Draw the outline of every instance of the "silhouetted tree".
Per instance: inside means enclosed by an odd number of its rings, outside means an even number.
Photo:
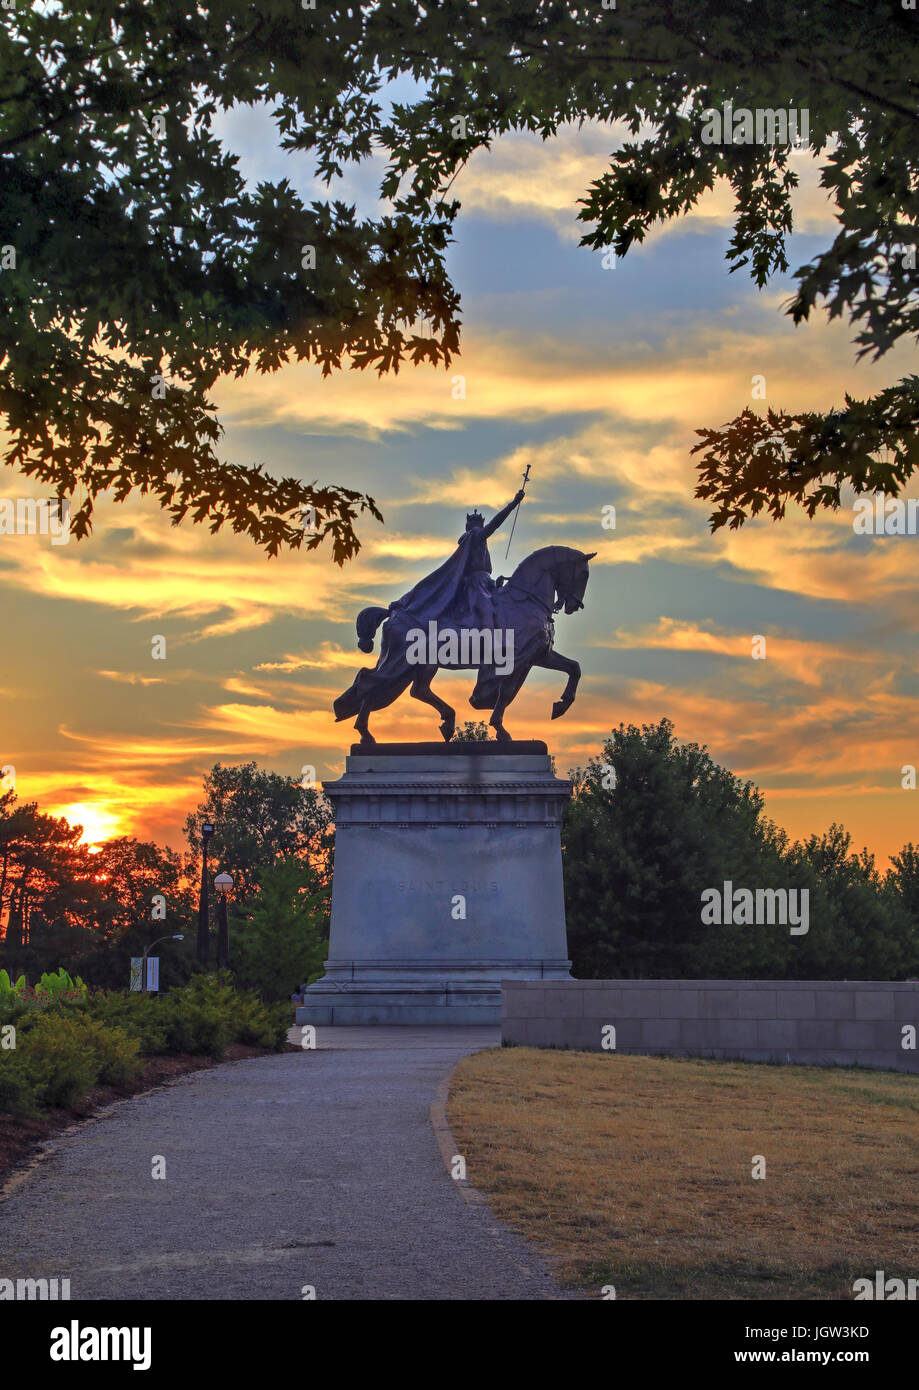
[[[66,495],[82,491],[73,529],[85,535],[100,491],[120,502],[134,490],[152,494],[171,515],[245,532],[269,551],[330,539],[339,563],[358,549],[354,520],[373,500],[347,489],[282,479],[217,458],[221,429],[209,394],[222,376],[274,371],[290,360],[395,371],[403,361],[448,365],[458,348],[460,304],[443,259],[460,207],[453,181],[473,152],[520,128],[551,138],[564,122],[622,120],[631,134],[580,200],[585,245],[623,257],[659,223],[680,217],[722,178],[735,195],[729,269],[748,266],[758,286],[786,270],[796,173],[789,144],[705,138],[712,109],[808,113],[806,147],[817,157],[839,232],[799,271],[789,313],[798,324],[820,305],[856,324],[858,352],[876,357],[919,330],[916,290],[919,54],[913,12],[898,4],[750,4],[748,0],[634,0],[617,8],[543,0],[443,0],[423,7],[394,0],[365,5],[266,5],[260,0],[210,0],[205,6],[76,0],[66,5],[9,6],[0,29],[0,244],[5,313],[0,320],[0,397],[11,436],[6,461]],[[747,412],[720,429],[703,430],[699,494],[713,502],[712,525],[735,525],[764,508],[778,518],[791,498],[813,510],[838,504],[841,485],[898,491],[918,463],[919,379],[911,375],[873,397],[825,413]],[[304,203],[286,179],[246,188],[237,161],[214,136],[214,118],[235,103],[266,103],[284,149],[311,153],[318,174],[329,181],[374,152],[384,161],[379,214],[365,221],[335,197]],[[412,89],[393,104],[380,99],[380,87],[395,78]],[[313,509],[314,530],[303,529],[302,510]]]

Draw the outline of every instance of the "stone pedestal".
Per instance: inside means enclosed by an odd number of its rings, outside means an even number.
[[[570,979],[566,940],[560,841],[561,814],[571,792],[570,783],[554,777],[544,743],[466,744],[382,744],[371,750],[354,747],[342,778],[323,787],[334,806],[336,835],[329,959],[324,977],[309,987],[295,1017],[300,1024],[500,1024],[502,979]]]

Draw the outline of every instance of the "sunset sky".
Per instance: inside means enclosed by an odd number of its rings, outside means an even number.
[[[799,838],[839,820],[882,860],[918,835],[919,792],[901,788],[901,766],[919,762],[916,572],[919,537],[855,536],[851,505],[811,522],[801,512],[711,536],[705,505],[695,501],[694,428],[720,425],[747,406],[828,409],[849,391],[862,398],[916,367],[906,345],[875,365],[855,364],[850,328],[818,318],[796,330],[782,312],[791,278],[758,291],[745,273],[727,274],[730,190],[717,187],[693,216],[659,230],[612,270],[578,243],[577,203],[621,137],[612,127],[594,126],[546,142],[524,135],[504,138],[461,171],[452,190],[464,204],[450,261],[463,301],[463,356],[448,369],[406,368],[396,378],[346,371],[324,381],[306,365],[226,384],[218,394],[226,459],[370,491],[386,520],[361,522],[362,554],[340,571],[322,551],[267,560],[248,540],[188,525],[176,530],[153,501],[100,502],[91,539],[55,547],[42,537],[0,537],[0,586],[4,617],[1,763],[15,764],[19,797],[86,824],[89,839],[122,832],[179,846],[182,824],[212,763],[248,761],[292,776],[311,763],[320,779],[338,776],[353,735],[350,723],[336,725],[329,706],[367,658],[356,651],[353,617],[367,603],[388,604],[448,556],[473,506],[487,512],[510,500],[528,463],[532,477],[506,565],[506,531],[491,542],[495,573],[508,573],[531,550],[554,543],[596,551],[583,613],[556,620],[556,647],[584,670],[578,701],[560,722],[548,718],[565,678],[534,672],[505,719],[514,737],[545,737],[562,773],[596,753],[613,725],[673,719],[678,737],[707,745],[714,758],[765,790],[769,815]],[[280,153],[269,118],[249,110],[226,116],[223,128],[250,179],[288,177],[304,195],[323,196],[305,157]],[[810,156],[794,156],[802,180],[789,258],[794,269],[834,234]],[[371,722],[378,739],[437,738],[435,712],[405,698]],[[439,675],[434,689],[470,719],[471,677]],[[368,212],[377,170],[356,170],[343,191]],[[4,469],[2,496],[42,496],[41,488]],[[766,401],[751,399],[753,375],[766,376]],[[766,636],[767,659],[751,659],[753,635]],[[605,504],[616,506],[616,530],[601,528]],[[452,399],[452,378],[466,377],[466,400]],[[166,639],[166,660],[150,655],[157,635]]]

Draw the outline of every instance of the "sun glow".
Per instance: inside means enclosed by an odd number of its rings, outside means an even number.
[[[55,814],[65,817],[71,826],[82,825],[83,831],[80,842],[91,847],[95,846],[119,833],[120,829],[119,818],[100,805],[91,803],[72,803],[58,809]]]

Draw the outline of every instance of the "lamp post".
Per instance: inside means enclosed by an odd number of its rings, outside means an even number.
[[[202,856],[202,868],[198,918],[197,947],[196,951],[198,962],[203,966],[207,965],[209,950],[208,891],[207,868],[208,841],[214,832],[214,824],[205,822],[201,828]]]
[[[149,951],[161,941],[169,939],[180,941],[184,939],[184,934],[171,935],[173,936],[166,935],[162,936],[143,948],[141,980],[141,990],[147,993],[147,959]]]
[[[216,876],[214,884],[217,895],[218,915],[217,964],[218,969],[226,967],[228,963],[229,947],[229,934],[227,912],[227,899],[233,887],[233,878],[229,873],[223,872]]]

